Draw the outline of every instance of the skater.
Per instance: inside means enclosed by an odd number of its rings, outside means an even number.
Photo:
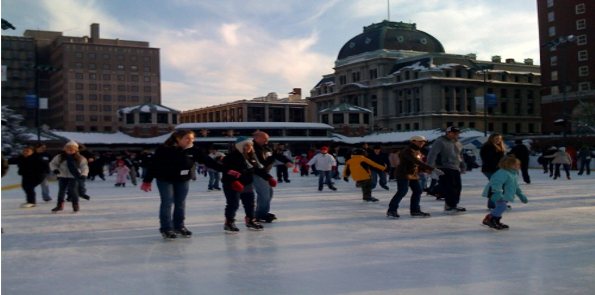
[[[206,170],[209,177],[208,190],[210,191],[217,190],[221,190],[220,185],[220,176],[219,172],[211,168],[206,167]],[[208,149],[209,153],[208,156],[218,163],[221,164],[223,163],[222,160],[225,156],[226,155],[222,153],[215,149],[213,145]]]
[[[40,144],[35,147],[35,153],[40,156],[43,161],[46,162],[47,166],[47,172],[43,180],[40,185],[41,186],[42,196],[43,200],[47,202],[51,201],[52,199],[50,195],[49,186],[49,181],[53,176],[50,169],[49,168],[49,163],[52,159],[51,155],[45,151],[47,147],[45,144]]]
[[[582,175],[584,171],[588,175],[590,175],[590,163],[593,156],[593,152],[586,146],[582,146],[577,156],[578,161],[580,162],[580,166],[579,170],[578,175]]]
[[[20,155],[10,162],[18,165],[18,173],[22,178],[21,186],[26,195],[26,202],[21,205],[21,208],[29,208],[36,207],[36,198],[35,187],[42,183],[48,173],[49,167],[47,163],[43,160],[39,154],[35,153],[33,147],[24,147],[22,150]]]
[[[277,179],[278,183],[284,183],[282,182],[290,183],[290,181],[288,177],[289,173],[288,172],[288,167],[282,162],[278,160],[275,160],[275,163]],[[289,160],[293,162],[293,157],[291,151],[287,150],[284,143],[279,143],[275,152],[276,153],[287,158]]]
[[[292,161],[283,156],[272,151],[268,144],[269,140],[269,136],[266,132],[258,131],[253,134],[253,146],[254,152],[258,160],[264,167],[265,172],[269,173],[276,160],[278,160],[285,164],[287,168],[293,168],[293,164]],[[260,222],[269,223],[277,219],[275,214],[270,213],[270,208],[273,195],[273,189],[268,182],[259,177],[254,177],[253,183],[257,196],[257,202],[255,214],[256,219]]]
[[[365,150],[358,148],[352,151],[351,158],[345,163],[345,167],[343,171],[343,178],[345,182],[349,181],[350,174],[352,178],[358,185],[362,191],[362,197],[364,201],[369,202],[375,202],[380,201],[376,198],[372,197],[371,180],[371,176],[367,168],[367,166],[375,167],[377,169],[385,169],[387,168],[376,163],[364,156]]]
[[[88,174],[88,164],[86,159],[78,153],[78,143],[71,141],[64,146],[63,152],[54,157],[50,163],[50,168],[58,178],[59,186],[57,205],[52,211],[52,212],[56,213],[63,210],[64,206],[65,196],[67,194],[70,201],[72,203],[73,211],[77,213],[80,209],[79,202],[79,190],[78,179],[85,179]]]
[[[78,179],[77,179],[79,190],[79,197],[89,201],[91,196],[87,195],[86,182],[86,178],[80,178]],[[81,144],[79,144],[79,154],[86,159],[88,164],[94,161],[93,155],[92,155],[91,151],[88,150],[85,145]]]
[[[386,168],[379,170],[380,169],[371,168],[371,177],[372,189],[376,188],[376,186],[379,182],[380,187],[386,190],[389,190],[389,187],[387,185],[387,174],[385,171],[390,168],[389,156],[381,151],[381,146],[375,145],[373,148],[372,153],[368,154],[367,157],[369,159],[380,165],[384,166]]]
[[[560,167],[561,165],[566,173],[567,179],[569,180],[571,179],[569,170],[572,162],[570,155],[566,152],[564,147],[560,147],[553,155],[545,156],[545,158],[550,158],[552,159],[552,163],[555,167],[554,171],[554,175],[553,179],[555,180],[560,177],[561,177],[560,171]]]
[[[528,172],[530,153],[528,147],[523,144],[522,140],[515,140],[515,146],[510,150],[509,154],[514,156],[521,161],[521,172],[524,183],[530,184],[531,182]]]
[[[209,157],[200,149],[193,145],[195,136],[194,132],[184,129],[178,129],[173,132],[163,145],[158,148],[155,153],[151,164],[144,179],[140,189],[146,192],[152,191],[151,182],[155,177],[161,200],[159,213],[160,225],[160,232],[164,239],[171,240],[176,239],[178,234],[189,238],[193,234],[184,226],[185,214],[185,203],[189,187],[189,181],[191,177],[190,171],[195,163],[199,161],[216,170],[228,174],[235,178],[241,176],[237,171],[230,170],[219,164]]]
[[[147,149],[143,149],[139,157],[139,165],[141,169],[142,167],[141,178],[143,179],[145,178],[148,168],[151,164],[154,154]]]
[[[335,158],[328,153],[328,147],[324,146],[320,148],[320,153],[314,156],[306,165],[312,166],[316,166],[318,176],[319,176],[318,186],[318,190],[321,191],[323,190],[323,185],[326,184],[328,188],[334,191],[337,189],[332,185],[332,180],[333,173],[336,169],[337,164]]]
[[[445,213],[449,214],[453,214],[465,212],[466,208],[458,206],[460,199],[462,186],[461,175],[465,173],[465,164],[462,157],[463,145],[457,140],[460,134],[460,129],[450,125],[446,130],[445,134],[434,141],[430,150],[427,164],[436,167],[444,172],[444,175],[440,176],[436,190],[436,194],[445,199]]]
[[[496,203],[495,207],[490,213],[486,215],[482,222],[482,225],[498,230],[509,229],[508,225],[501,223],[502,214],[507,208],[507,202],[514,202],[515,196],[518,196],[522,203],[526,204],[528,201],[526,197],[518,185],[517,180],[518,170],[520,169],[521,163],[517,158],[511,156],[507,156],[501,159],[498,165],[500,169],[493,174],[489,182],[485,187],[482,195],[487,198],[491,190],[491,199]]]
[[[400,217],[397,212],[401,200],[407,193],[410,187],[412,191],[410,202],[410,215],[413,217],[430,217],[429,213],[422,212],[420,206],[420,202],[422,191],[419,179],[418,169],[423,168],[428,173],[434,172],[438,176],[445,174],[442,171],[425,163],[420,159],[424,156],[421,152],[421,148],[428,142],[424,136],[412,136],[410,139],[410,145],[404,148],[400,154],[400,162],[396,169],[395,176],[397,184],[397,191],[391,200],[387,212],[387,217],[398,218]]]
[[[553,159],[552,157],[547,157],[553,155],[557,152],[558,148],[554,146],[551,146],[547,151],[543,153],[543,157],[546,161],[546,163],[544,167],[544,173],[547,173],[549,167],[549,177],[553,177],[554,171],[554,164],[552,163]]]
[[[118,160],[116,164],[116,168],[111,172],[116,174],[116,182],[115,186],[118,187],[125,187],[126,181],[126,177],[130,171],[130,167],[129,169],[122,160]]]
[[[245,215],[245,224],[248,229],[255,230],[263,230],[263,226],[255,219],[254,213],[255,193],[253,185],[253,181],[258,177],[267,182],[270,187],[276,187],[278,181],[265,171],[264,167],[258,160],[254,152],[253,145],[253,141],[247,137],[241,136],[237,138],[235,145],[236,149],[223,159],[223,165],[227,168],[241,173],[239,179],[229,175],[224,175],[222,180],[224,193],[226,198],[225,217],[224,230],[228,233],[237,233],[239,230],[235,224],[235,216],[241,200],[244,207]]]
[[[484,143],[480,151],[480,156],[482,160],[482,166],[481,170],[488,180],[489,181],[492,175],[499,169],[498,165],[500,161],[504,156],[506,151],[501,134],[494,133],[489,136],[488,140]],[[495,203],[491,199],[491,191],[488,191],[488,197],[487,206],[489,210],[493,210],[495,207]]]
[[[309,169],[307,164],[309,160],[307,156],[308,155],[304,153],[305,154],[302,154],[297,163],[300,168],[300,176],[307,176],[309,175],[308,170]]]
[[[395,180],[395,170],[399,163],[400,151],[400,150],[396,148],[394,149],[393,149],[389,155],[390,170],[389,173],[389,181],[394,180]]]

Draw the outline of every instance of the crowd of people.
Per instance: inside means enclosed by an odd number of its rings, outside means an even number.
[[[366,143],[339,156],[339,146],[319,146],[307,151],[299,151],[295,157],[285,144],[269,145],[269,135],[261,131],[255,132],[252,137],[238,137],[231,150],[224,154],[212,146],[206,151],[194,145],[194,133],[189,130],[176,130],[154,153],[147,149],[137,154],[130,152],[115,152],[94,153],[81,144],[71,141],[65,144],[61,153],[53,157],[47,153],[45,145],[24,148],[19,156],[11,159],[11,163],[17,163],[27,201],[20,207],[27,208],[36,207],[35,188],[41,184],[42,200],[52,202],[48,181],[54,174],[58,178],[57,206],[50,211],[56,213],[63,210],[66,202],[70,202],[75,213],[80,210],[80,199],[90,200],[84,181],[106,180],[104,172],[116,175],[115,187],[125,187],[128,180],[136,187],[139,176],[142,182],[140,189],[146,192],[153,191],[151,182],[155,179],[161,202],[159,209],[160,232],[164,239],[173,240],[179,236],[191,238],[192,232],[185,227],[185,206],[191,180],[196,180],[196,172],[208,175],[208,191],[223,191],[226,202],[223,227],[226,233],[236,233],[240,231],[236,224],[236,215],[241,203],[244,209],[244,224],[249,230],[264,230],[262,223],[270,223],[278,219],[271,211],[274,189],[278,184],[291,182],[289,170],[296,165],[294,172],[299,170],[301,178],[312,174],[318,178],[318,192],[326,187],[335,192],[334,181],[343,178],[347,183],[351,177],[362,192],[364,202],[378,202],[372,193],[376,186],[389,191],[389,181],[396,181],[396,192],[388,204],[386,215],[390,218],[400,218],[398,211],[400,203],[410,190],[409,214],[413,217],[431,217],[430,213],[421,211],[420,202],[423,191],[444,200],[444,212],[448,214],[466,213],[466,208],[459,205],[462,187],[462,175],[474,166],[458,138],[462,130],[451,125],[428,149],[426,137],[420,135],[412,136],[409,144],[402,149],[394,149],[387,155],[378,144],[370,148]],[[481,171],[488,179],[482,195],[487,198],[488,213],[481,224],[496,230],[509,229],[501,220],[503,214],[517,196],[525,204],[527,199],[518,184],[519,173],[525,183],[530,184],[529,167],[529,150],[520,140],[507,152],[502,135],[492,133],[480,149]],[[544,172],[554,179],[560,178],[560,167],[565,171],[567,179],[571,179],[569,170],[572,159],[564,148],[551,147],[538,158]],[[584,146],[576,156],[581,166],[578,175],[589,174],[593,152]],[[338,165],[344,165],[341,176]],[[273,167],[277,170],[274,177],[271,171]],[[431,185],[427,185],[428,178],[432,179]]]

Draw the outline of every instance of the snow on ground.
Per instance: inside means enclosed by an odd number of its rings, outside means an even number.
[[[337,181],[338,191],[317,191],[317,182],[313,176],[300,178],[296,172],[290,175],[292,183],[281,183],[275,190],[272,210],[279,218],[278,222],[267,224],[262,232],[249,231],[239,222],[240,234],[232,235],[223,233],[224,198],[222,192],[206,192],[206,177],[192,183],[187,205],[186,226],[194,233],[194,238],[163,241],[158,232],[158,213],[159,198],[157,192],[145,193],[130,184],[124,188],[114,188],[115,177],[87,183],[91,201],[81,201],[81,212],[74,214],[70,208],[58,214],[49,213],[56,203],[42,203],[31,209],[18,208],[25,198],[21,189],[2,190],[2,294],[231,294],[491,294],[592,294],[595,287],[595,194],[594,176],[579,176],[573,171],[571,180],[553,180],[539,170],[530,170],[534,183],[521,186],[530,200],[526,205],[516,201],[503,217],[511,230],[498,232],[479,226],[486,212],[485,199],[478,197],[486,181],[479,169],[463,175],[464,186],[461,204],[470,212],[456,217],[442,214],[443,203],[429,196],[422,197],[422,209],[432,214],[432,218],[416,219],[408,217],[408,197],[402,201],[399,220],[386,219],[387,203],[395,192],[396,183],[390,182],[390,192],[377,188],[373,194],[382,201],[378,203],[362,203],[360,191],[351,182]],[[53,182],[50,189],[55,197],[57,183]]]

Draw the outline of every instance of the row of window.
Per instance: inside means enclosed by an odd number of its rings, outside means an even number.
[[[589,67],[587,66],[580,66],[578,69],[578,74],[579,76],[584,77],[589,76]],[[557,81],[558,79],[558,71],[552,71],[551,74],[551,80],[553,81]]]
[[[140,86],[133,85],[129,86],[125,85],[117,85],[117,87],[112,87],[112,85],[108,84],[90,84],[76,83],[75,85],[75,89],[78,90],[84,90],[84,85],[87,85],[88,90],[97,90],[99,89],[103,91],[112,91],[112,89],[117,89],[117,91],[126,92],[126,91],[133,92],[139,92],[140,90]],[[143,92],[151,92],[153,87],[149,86],[143,86]]]
[[[579,19],[581,20],[576,20],[576,30],[581,30],[586,29],[586,19]],[[556,35],[556,28],[555,26],[551,26],[550,28],[549,26],[548,33],[551,38],[552,37]]]
[[[580,4],[575,5],[575,14],[582,14],[586,13],[586,8],[584,3],[580,3]],[[547,0],[547,7],[553,7],[554,5],[554,0]],[[548,13],[548,20],[550,19]],[[562,3],[563,6],[566,3]],[[549,21],[551,21],[553,20],[553,16],[552,15],[552,20]],[[562,2],[562,0],[559,1]]]
[[[110,53],[102,53],[101,55],[101,59],[106,60],[110,60],[112,56],[111,55]],[[126,56],[122,54],[117,54],[116,56],[116,60],[122,61],[126,61]],[[130,61],[138,61],[139,57],[136,55],[131,55],[128,57]],[[75,57],[78,59],[83,58],[84,56],[83,52],[75,52]],[[152,57],[148,56],[142,56],[142,61],[146,62],[150,62]],[[91,59],[95,59],[97,58],[97,54],[95,53],[88,53],[88,58]]]
[[[526,131],[523,130],[523,123],[514,123],[514,133],[518,134],[523,133],[537,133],[536,126],[534,123],[526,123]],[[396,124],[395,130],[400,131],[420,130],[420,123],[406,123],[404,124]],[[505,134],[511,133],[510,132],[508,123],[501,123],[501,128],[499,132]],[[467,127],[464,122],[458,122],[458,127],[466,127],[472,128],[476,129],[476,122],[468,122]],[[495,129],[495,123],[488,123],[488,131],[491,132],[497,131]],[[447,122],[445,126],[454,126],[454,122]]]
[[[97,64],[93,63],[89,63],[87,69],[92,70],[98,69],[97,68]],[[121,64],[116,65],[116,70],[121,71],[127,70],[125,66]],[[138,72],[140,68],[136,65],[131,65],[129,70],[134,72]],[[84,64],[80,62],[76,62],[75,64],[75,68],[79,69],[83,69],[84,68]],[[109,64],[102,64],[101,67],[104,70],[111,70],[111,65]],[[143,72],[151,72],[151,66],[143,66]]]
[[[118,95],[117,97],[115,96],[117,100],[117,101],[124,102],[140,102],[140,96],[136,96]],[[103,101],[112,101],[112,95],[107,94],[105,95],[89,94],[88,96],[88,100],[93,101],[98,101],[100,96],[101,97]],[[79,93],[75,94],[75,99],[78,100],[85,100],[85,94],[84,94]],[[151,102],[153,97],[149,96],[144,96],[144,102]]]
[[[587,61],[588,59],[588,51],[586,50],[582,50],[577,52],[577,57],[578,61]],[[555,66],[558,65],[558,59],[557,55],[554,55],[550,57],[550,64],[551,66]]]
[[[104,126],[102,131],[98,126],[89,126],[89,131],[92,132],[97,132],[101,131],[106,132],[113,132],[113,130],[112,126]],[[86,131],[85,128],[85,126],[76,126],[76,131],[78,132],[82,132]]]
[[[153,123],[152,120],[152,113],[138,113],[138,119],[139,119],[138,123],[142,124],[146,124]],[[156,119],[158,124],[169,124],[168,120],[169,114],[165,113],[157,113],[156,115]],[[127,114],[126,115],[126,124],[136,124],[135,119],[135,114],[131,113]],[[177,124],[177,115],[173,114],[172,115],[172,124]]]
[[[101,74],[101,75],[94,73],[89,73],[88,75],[88,79],[91,80],[97,80],[100,76],[102,81],[111,81],[113,75],[109,74]],[[129,81],[134,82],[138,82],[140,78],[139,79],[139,75],[131,75],[127,77],[129,77]],[[127,76],[125,75],[115,75],[118,82],[119,81],[126,81]],[[75,79],[79,80],[84,79],[84,74],[82,73],[75,73]],[[151,76],[142,76],[144,82],[151,82]]]

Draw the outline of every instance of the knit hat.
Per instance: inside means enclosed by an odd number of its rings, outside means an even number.
[[[324,146],[320,148],[320,151],[324,151],[322,150],[327,151],[330,149],[328,147]]]
[[[412,136],[410,139],[410,141],[422,141],[427,142],[427,140],[424,136],[416,135],[417,136]]]
[[[235,146],[237,150],[243,152],[244,145],[249,144],[253,144],[253,141],[249,138],[245,136],[241,136],[236,139],[236,141]]]
[[[565,151],[567,149],[565,147],[561,147],[557,150],[561,151]]]
[[[117,165],[121,165],[120,164],[124,165],[125,164],[124,161],[120,161],[122,160],[118,161],[117,160]]]
[[[64,147],[66,150],[67,146],[69,148],[73,148],[77,150],[78,150],[79,147],[77,143],[76,142],[71,140],[72,141],[67,142]]]

